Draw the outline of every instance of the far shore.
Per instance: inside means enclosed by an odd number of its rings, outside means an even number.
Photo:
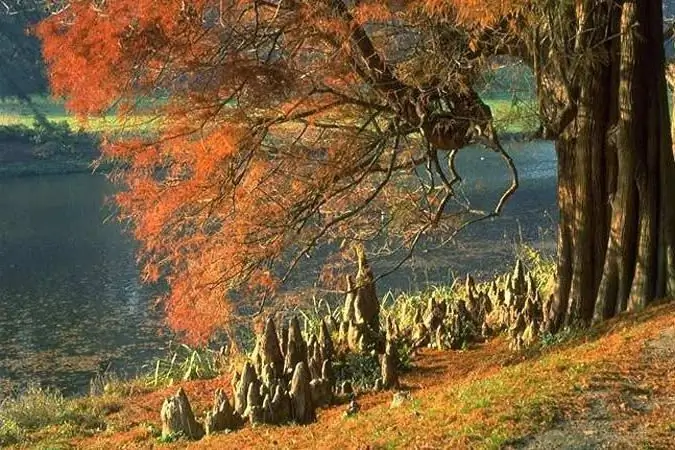
[[[19,177],[78,174],[87,173],[106,173],[111,169],[109,164],[95,164],[100,155],[99,149],[90,142],[65,144],[50,142],[38,144],[0,138],[0,179]],[[510,132],[499,135],[503,141],[524,141],[533,139],[530,134],[521,132]]]
[[[60,175],[67,174],[106,171],[106,167],[96,167],[94,163],[99,158],[100,154],[96,137],[87,135],[74,135],[66,140],[52,140],[45,142],[32,142],[30,137],[8,137],[0,138],[0,178],[20,177],[46,175]]]

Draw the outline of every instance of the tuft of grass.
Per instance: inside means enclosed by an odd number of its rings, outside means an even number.
[[[349,381],[356,390],[363,390],[371,388],[375,385],[376,380],[381,376],[381,369],[377,354],[365,352],[366,353],[359,353],[347,352],[342,358],[336,359],[333,367],[338,386],[344,381]]]
[[[72,401],[67,399],[59,392],[52,389],[31,385],[23,392],[4,400],[0,406],[0,446],[13,445],[23,443],[30,434],[43,429],[53,429],[60,435],[69,437],[81,434],[87,434],[104,430],[107,426],[101,417],[120,407],[109,399],[103,401],[90,398],[86,401]]]
[[[90,380],[89,397],[112,396],[122,398],[129,397],[136,394],[146,393],[151,391],[145,378],[144,377],[127,379],[119,376],[113,372],[106,371],[106,372],[98,374]]]
[[[25,440],[25,431],[15,422],[9,419],[0,419],[0,447],[8,446],[17,444]]]
[[[66,402],[64,397],[57,391],[50,389],[37,386],[29,386],[26,391],[19,395],[5,400],[0,407],[0,419],[4,422],[10,422],[22,429],[35,429],[63,422]]]
[[[168,357],[157,359],[151,368],[152,370],[146,378],[149,385],[155,387],[172,385],[178,381],[186,381],[200,379],[211,379],[220,375],[225,363],[225,356],[218,351],[206,348],[201,349],[195,348],[194,349],[184,344],[179,344],[175,349],[170,352]]]
[[[332,318],[339,322],[341,320],[342,312],[342,304],[333,305],[327,299],[314,296],[312,298],[312,304],[306,308],[297,308],[293,311],[300,316],[303,320],[300,322],[304,324],[303,330],[303,334],[306,340],[313,334],[318,336],[322,320]]]
[[[559,346],[565,343],[573,341],[587,335],[588,331],[577,327],[566,327],[554,334],[548,333],[541,336],[541,348],[553,347],[554,346]]]
[[[160,444],[170,444],[179,441],[183,436],[182,432],[177,432],[179,433],[172,433],[168,435],[164,436],[159,435],[156,439],[156,441]]]

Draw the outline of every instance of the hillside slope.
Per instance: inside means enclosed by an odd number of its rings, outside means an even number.
[[[507,350],[505,342],[499,339],[462,352],[423,351],[414,358],[414,370],[403,378],[406,389],[410,390],[410,398],[397,407],[391,408],[392,393],[382,393],[360,397],[360,412],[351,417],[344,417],[345,405],[321,411],[318,422],[309,426],[263,427],[208,437],[198,442],[160,443],[153,435],[159,425],[159,410],[164,396],[174,392],[175,388],[133,397],[107,417],[108,430],[86,438],[61,440],[61,444],[82,448],[202,448],[206,449],[281,448],[529,448],[535,449],[570,448],[667,449],[675,442],[675,305],[666,305],[611,321],[582,337],[569,336],[565,342],[549,345],[525,354],[514,355]],[[229,379],[184,383],[196,411],[200,413],[207,408],[216,386],[229,389]]]
[[[526,353],[513,354],[501,338],[463,351],[423,351],[414,356],[414,369],[403,377],[404,388],[410,392],[399,406],[392,407],[392,392],[359,396],[360,412],[350,417],[345,416],[345,404],[320,411],[318,422],[309,426],[257,427],[208,437],[198,442],[161,443],[158,437],[160,408],[164,397],[174,393],[176,386],[153,392],[137,393],[127,397],[93,397],[105,421],[99,428],[93,426],[86,437],[67,424],[43,429],[27,437],[22,446],[33,448],[197,448],[201,449],[298,448],[342,449],[347,448],[424,448],[594,449],[599,448],[632,449],[669,449],[675,442],[675,304],[668,304],[610,321],[584,335],[571,334]],[[200,417],[210,405],[215,389],[219,387],[229,390],[229,378],[182,383]]]

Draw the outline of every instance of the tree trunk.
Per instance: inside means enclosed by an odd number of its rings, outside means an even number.
[[[573,120],[559,131],[556,147],[558,158],[560,224],[558,240],[558,270],[559,282],[555,308],[557,324],[585,324],[593,320],[602,320],[624,311],[640,309],[658,297],[675,293],[674,251],[675,233],[673,210],[675,163],[670,132],[665,74],[661,2],[654,0],[627,0],[620,4],[600,6],[590,0],[577,2],[576,16],[578,25],[574,52],[585,69],[579,71],[576,98],[569,99],[576,104]],[[539,86],[543,95],[553,97],[556,93],[546,91],[547,86]]]

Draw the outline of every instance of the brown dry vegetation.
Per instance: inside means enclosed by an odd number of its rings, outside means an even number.
[[[414,359],[414,370],[402,378],[413,399],[394,409],[390,408],[391,392],[360,396],[361,411],[354,417],[343,417],[344,405],[320,411],[318,422],[309,426],[263,427],[208,437],[198,442],[181,441],[171,444],[160,443],[154,435],[159,427],[159,411],[164,397],[174,392],[176,387],[133,395],[121,401],[106,417],[107,430],[86,437],[58,438],[60,430],[44,430],[33,444],[43,448],[204,448],[209,449],[284,448],[561,448],[556,443],[569,445],[581,423],[585,427],[581,439],[588,443],[595,437],[608,435],[604,448],[668,448],[675,439],[675,304],[652,308],[642,313],[612,320],[580,337],[572,337],[564,343],[515,355],[509,352],[505,342],[500,339],[460,352],[421,351]],[[200,415],[209,405],[216,387],[222,387],[229,391],[229,376],[218,379],[183,383],[194,408]],[[602,420],[588,419],[590,411],[601,404],[604,412]],[[545,433],[554,428],[562,440],[558,442]],[[543,438],[543,447],[533,444]]]

